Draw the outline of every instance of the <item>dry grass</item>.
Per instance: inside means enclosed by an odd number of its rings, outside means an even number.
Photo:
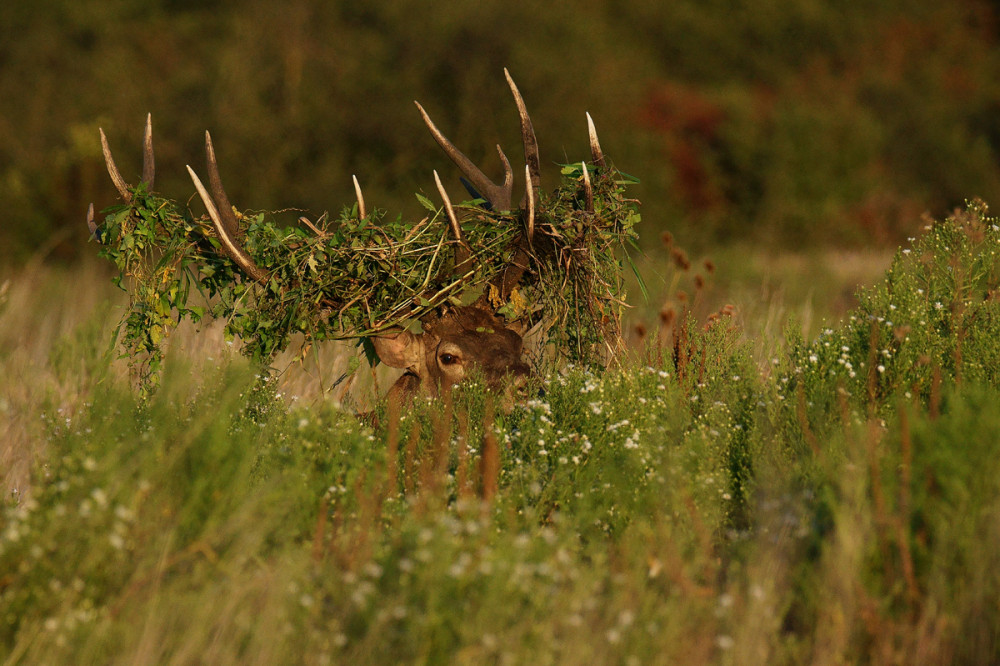
[[[765,369],[779,351],[789,325],[800,332],[808,340],[825,328],[835,326],[844,315],[857,304],[856,290],[880,278],[891,262],[893,252],[883,249],[814,251],[810,253],[763,253],[747,247],[724,248],[686,264],[689,268],[680,267],[669,251],[658,251],[645,257],[638,267],[650,291],[649,303],[642,303],[637,286],[628,284],[634,308],[628,312],[624,329],[632,334],[632,343],[637,342],[637,329],[648,335],[661,321],[661,311],[672,309],[676,312],[686,307],[699,321],[704,321],[712,314],[731,304],[734,321],[747,339],[753,342],[755,359]]]
[[[73,270],[50,268],[35,262],[16,273],[0,278],[4,293],[0,298],[0,374],[4,379],[0,384],[0,454],[0,463],[5,489],[12,493],[24,492],[30,466],[45,446],[38,414],[40,408],[68,417],[76,413],[81,404],[92,398],[93,378],[84,364],[60,357],[60,351],[82,326],[100,326],[106,330],[108,340],[112,330],[109,305],[115,302],[115,296],[110,286],[92,262]]]
[[[102,379],[125,378],[129,371],[124,360],[113,360],[121,352],[111,347],[112,335],[127,303],[126,295],[111,284],[105,265],[93,260],[71,268],[47,266],[38,261],[0,276],[0,396],[0,475],[6,493],[25,493],[30,466],[44,449],[44,430],[38,416],[40,411],[54,418],[73,418],[87,403],[101,398]],[[351,364],[360,360],[358,347],[344,341],[317,346],[303,359],[288,353],[280,355],[275,362],[281,393],[288,402],[312,404],[329,399],[360,412],[369,410],[399,372],[383,367],[369,371],[363,363],[360,371],[351,373]],[[168,356],[196,373],[206,366],[221,366],[238,353],[238,346],[226,343],[220,323],[199,328],[185,321],[170,337]],[[94,348],[92,340],[102,341]]]

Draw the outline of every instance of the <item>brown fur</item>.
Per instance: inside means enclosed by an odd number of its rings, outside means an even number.
[[[423,332],[419,335],[404,331],[396,335],[379,337],[374,340],[376,351],[383,362],[392,367],[403,368],[405,372],[389,391],[388,400],[405,405],[417,394],[434,396],[460,382],[472,372],[480,372],[490,389],[499,389],[507,382],[521,386],[530,374],[529,366],[522,360],[522,339],[519,333],[506,326],[502,318],[477,305],[452,308],[425,318],[422,322]]]

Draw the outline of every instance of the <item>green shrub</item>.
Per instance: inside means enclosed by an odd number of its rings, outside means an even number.
[[[899,250],[882,283],[859,290],[859,305],[839,328],[828,328],[811,344],[792,336],[786,362],[778,372],[778,399],[786,404],[785,418],[801,430],[821,432],[838,420],[846,407],[864,414],[878,414],[895,408],[897,399],[916,397],[932,408],[940,393],[942,382],[996,385],[1000,363],[1000,306],[996,297],[1000,279],[1000,227],[981,202],[977,202],[948,219],[928,225],[923,235],[910,247]]]

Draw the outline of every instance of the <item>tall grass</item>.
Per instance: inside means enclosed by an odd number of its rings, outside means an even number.
[[[540,380],[542,390],[507,414],[476,384],[399,414],[383,414],[374,430],[317,388],[293,401],[289,375],[267,382],[220,341],[214,350],[192,349],[199,334],[179,332],[159,391],[141,402],[109,352],[110,290],[67,288],[67,277],[45,270],[11,279],[0,319],[0,370],[3,381],[5,488],[11,489],[0,521],[0,657],[7,663],[888,663],[991,663],[1000,659],[1000,475],[995,434],[1000,424],[996,378],[1000,228],[976,206],[898,253],[883,281],[862,292],[854,309],[807,340],[794,330],[785,344],[757,340],[731,317],[678,319],[666,347],[655,330],[637,359],[599,372],[577,367]],[[759,344],[775,356],[760,371]],[[72,285],[98,284],[84,273]]]

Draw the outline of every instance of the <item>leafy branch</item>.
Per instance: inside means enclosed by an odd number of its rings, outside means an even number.
[[[316,341],[369,337],[400,328],[419,331],[421,317],[430,310],[447,305],[467,305],[485,296],[509,322],[540,327],[542,348],[555,349],[555,359],[589,364],[618,350],[624,293],[621,271],[627,245],[636,243],[637,201],[625,197],[625,187],[636,180],[611,168],[592,168],[593,212],[586,210],[581,164],[563,167],[561,185],[551,194],[540,193],[531,248],[532,267],[505,303],[492,285],[509,263],[525,224],[522,211],[487,211],[478,199],[458,206],[463,233],[474,255],[464,275],[455,275],[455,248],[441,210],[425,197],[416,195],[429,214],[415,223],[387,219],[384,211],[374,211],[360,220],[356,207],[343,209],[335,222],[325,216],[302,227],[281,226],[270,213],[239,213],[242,246],[268,276],[262,282],[250,281],[222,251],[210,219],[194,215],[186,206],[150,191],[142,184],[132,190],[132,202],[109,210],[100,231],[101,255],[116,263],[119,273],[114,282],[130,291],[130,307],[120,326],[120,342],[144,389],[156,385],[162,365],[164,340],[184,317],[196,323],[207,317],[224,320],[226,339],[241,339],[243,353],[264,365],[301,333],[305,344]]]

